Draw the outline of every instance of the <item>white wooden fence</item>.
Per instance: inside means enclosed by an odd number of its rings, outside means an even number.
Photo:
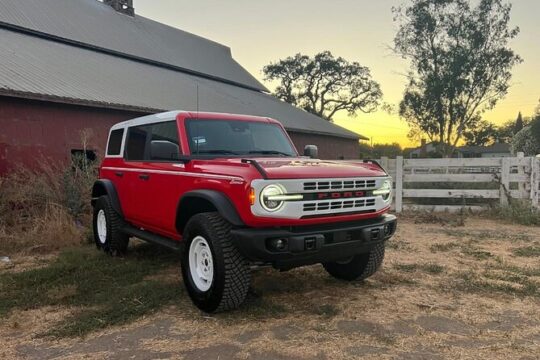
[[[507,205],[510,198],[530,201],[533,206],[540,207],[540,158],[519,156],[508,158],[415,159],[405,159],[401,156],[395,159],[381,158],[380,163],[394,179],[394,208],[397,213],[409,209],[418,209],[434,211],[458,211],[465,208],[474,211],[483,210],[498,203],[502,206]]]

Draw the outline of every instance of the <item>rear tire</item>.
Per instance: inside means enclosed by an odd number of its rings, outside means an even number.
[[[208,313],[225,311],[237,308],[244,302],[250,285],[250,272],[248,263],[233,245],[230,233],[231,225],[217,213],[202,213],[193,216],[186,226],[184,234],[185,244],[181,265],[184,283],[191,299],[198,308]]]
[[[328,273],[337,279],[349,281],[364,280],[375,274],[380,267],[383,261],[385,253],[385,243],[379,243],[370,252],[353,256],[350,260],[346,261],[333,262],[323,263],[323,266]]]
[[[129,237],[121,231],[123,220],[119,214],[113,209],[108,196],[101,196],[98,199],[94,207],[93,216],[93,229],[94,239],[96,246],[113,256],[121,256],[126,253],[129,241]]]

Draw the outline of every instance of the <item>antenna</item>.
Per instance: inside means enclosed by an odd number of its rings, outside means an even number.
[[[198,121],[199,117],[199,85],[197,82],[196,89],[196,118]],[[199,145],[200,141],[199,136],[199,124],[197,120],[196,125],[196,130],[197,128],[196,134],[197,132],[196,139],[196,145],[197,155],[199,155]]]

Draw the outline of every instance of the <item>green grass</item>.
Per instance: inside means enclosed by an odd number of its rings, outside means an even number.
[[[438,243],[430,246],[430,251],[434,253],[439,252],[447,252],[454,249],[459,248],[459,244],[455,243]]]
[[[435,275],[443,273],[445,269],[444,266],[436,264],[430,263],[426,263],[424,264],[394,264],[394,268],[402,272],[406,272],[410,273],[420,271]]]
[[[463,254],[474,258],[478,260],[486,260],[493,257],[493,256],[494,255],[487,251],[472,247],[473,246],[465,246],[461,248],[461,250]]]
[[[0,317],[5,318],[12,310],[19,309],[23,310],[36,309],[46,306],[62,306],[75,308],[75,312],[48,330],[43,336],[64,337],[81,336],[112,325],[124,324],[155,311],[179,298],[182,288],[178,282],[166,279],[146,279],[152,275],[158,275],[172,266],[179,266],[176,255],[149,245],[141,245],[131,250],[125,258],[113,258],[89,246],[63,251],[56,260],[43,267],[24,271],[19,273],[10,273],[0,274]]]
[[[457,243],[444,243],[434,244],[430,246],[430,251],[434,253],[441,252],[447,252],[454,249],[459,249],[463,255],[472,257],[478,260],[486,260],[491,258],[494,256],[490,252],[480,249],[474,245],[477,241],[471,240],[470,241]]]
[[[507,264],[503,262],[498,262],[487,265],[481,273],[467,271],[456,273],[456,281],[452,283],[451,289],[453,290],[490,295],[497,295],[501,294],[510,295],[521,297],[533,297],[540,298],[540,282],[530,278],[540,276],[540,267],[521,267]]]
[[[538,246],[528,246],[526,247],[522,247],[513,249],[512,252],[515,256],[524,257],[540,257],[540,247]]]

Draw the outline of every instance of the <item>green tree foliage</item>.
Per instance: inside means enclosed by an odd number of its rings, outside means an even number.
[[[532,135],[535,139],[538,144],[540,144],[540,103],[537,108],[533,119],[531,123],[531,129]]]
[[[514,133],[516,133],[522,130],[524,127],[525,126],[524,123],[523,119],[522,114],[520,111],[519,113],[515,123],[514,129]]]
[[[515,153],[519,152],[523,152],[527,156],[534,156],[540,153],[540,141],[533,135],[532,126],[533,125],[525,127],[514,136],[512,140],[512,151]]]
[[[508,91],[512,68],[523,60],[508,46],[509,41],[518,35],[519,29],[509,27],[511,5],[499,0],[480,0],[476,3],[465,0],[410,0],[408,5],[392,9],[399,27],[394,40],[395,52],[411,62],[408,84],[399,107],[399,114],[409,123],[413,134],[423,133],[432,141],[438,140],[443,146],[443,152],[449,155],[464,136],[465,131],[476,128],[481,119],[481,114],[495,107],[497,103]]]
[[[379,84],[373,80],[369,68],[362,66],[356,62],[349,62],[341,57],[336,58],[327,50],[312,57],[298,54],[268,65],[264,67],[263,72],[267,81],[278,81],[274,94],[280,99],[325,119],[332,121],[335,114],[341,111],[346,111],[349,115],[353,116],[359,112],[369,113],[375,111],[379,106],[382,94]]]
[[[478,146],[487,146],[499,141],[499,130],[494,124],[484,120],[480,120],[476,125],[476,127],[468,129],[463,132],[463,136],[465,140],[467,145]]]

